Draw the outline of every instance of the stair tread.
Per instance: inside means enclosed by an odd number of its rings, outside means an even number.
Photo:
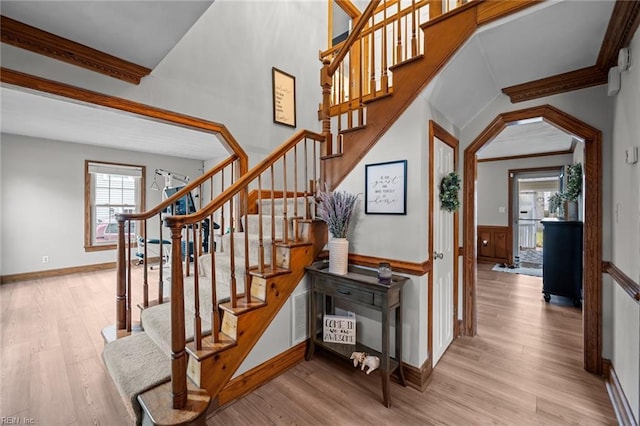
[[[220,304],[220,308],[228,312],[237,316],[241,315],[245,313],[267,305],[266,302],[256,298],[251,298],[251,302],[247,302],[245,298],[238,298],[236,307],[231,307],[231,302],[227,302]]]
[[[187,343],[186,349],[189,354],[200,361],[210,357],[224,350],[228,349],[237,345],[235,340],[221,332],[219,334],[219,341],[214,343],[211,335],[205,336],[202,341],[202,349],[196,349],[194,342]]]
[[[171,395],[171,383],[166,383],[153,389],[151,389],[139,395],[138,400],[141,405],[149,415],[154,425],[160,426],[193,424],[193,422],[206,413],[211,402],[211,398],[207,391],[196,386],[187,380],[187,402],[184,408],[180,409],[173,409]]]
[[[137,397],[141,393],[153,388],[169,380],[171,373],[171,360],[154,342],[145,332],[131,335],[114,341],[104,346],[102,356],[108,371],[121,394],[127,400],[137,419],[139,424],[142,413]]]
[[[258,269],[258,267],[254,267],[250,269],[249,274],[253,276],[261,277],[266,279],[285,274],[291,273],[291,270],[286,268],[281,268],[277,267],[273,268],[269,265],[265,265],[263,270],[261,273]]]

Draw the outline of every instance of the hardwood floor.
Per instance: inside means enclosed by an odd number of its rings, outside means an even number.
[[[224,408],[209,419],[208,425],[335,424],[452,424],[616,424],[615,417],[602,380],[582,370],[581,312],[569,304],[543,303],[539,278],[490,271],[490,266],[481,265],[478,272],[478,292],[479,332],[477,337],[456,339],[434,369],[431,382],[424,393],[394,383],[391,390],[392,406],[388,409],[382,405],[380,378],[375,371],[369,377],[347,362],[320,355],[300,364],[252,393]],[[128,425],[132,421],[100,358],[102,350],[101,328],[114,322],[115,271],[84,274],[0,285],[1,346],[0,357],[0,416],[32,419],[40,425]]]

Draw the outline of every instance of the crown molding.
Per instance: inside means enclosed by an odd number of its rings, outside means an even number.
[[[617,64],[617,57],[619,49],[628,45],[633,37],[640,23],[640,1],[630,1],[618,0],[615,5],[604,37],[596,64],[592,66],[516,85],[501,89],[503,93],[510,97],[512,103],[520,102],[575,90],[606,84],[608,69]]]
[[[20,48],[55,59],[127,82],[138,85],[142,77],[150,74],[151,69],[133,63],[39,29],[4,16],[0,16],[0,33],[2,42]]]
[[[511,103],[515,103],[585,88],[605,84],[607,83],[607,74],[596,66],[589,67],[536,80],[508,87],[502,89],[503,93],[510,97]]]

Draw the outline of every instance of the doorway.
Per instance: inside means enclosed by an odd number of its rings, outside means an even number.
[[[549,105],[543,105],[525,109],[499,114],[464,151],[464,181],[463,185],[464,213],[464,231],[463,310],[463,329],[465,334],[473,337],[477,332],[476,277],[477,260],[476,245],[476,197],[475,192],[476,184],[477,152],[512,123],[526,119],[540,117],[552,125],[568,133],[584,140],[584,168],[585,172],[584,193],[584,234],[583,238],[584,256],[583,279],[583,342],[584,367],[587,372],[599,375],[603,372],[602,343],[602,223],[602,136],[601,131],[574,117]]]
[[[543,259],[543,219],[555,216],[555,212],[550,211],[549,204],[549,197],[554,193],[561,191],[562,185],[563,166],[549,168],[523,169],[509,170],[510,184],[509,200],[511,224],[510,231],[512,241],[513,263],[524,268],[542,269]]]

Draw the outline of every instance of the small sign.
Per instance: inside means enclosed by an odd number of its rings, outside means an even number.
[[[343,316],[325,315],[323,323],[323,340],[324,342],[345,344],[354,345],[356,344],[356,320],[354,316],[347,317]]]

